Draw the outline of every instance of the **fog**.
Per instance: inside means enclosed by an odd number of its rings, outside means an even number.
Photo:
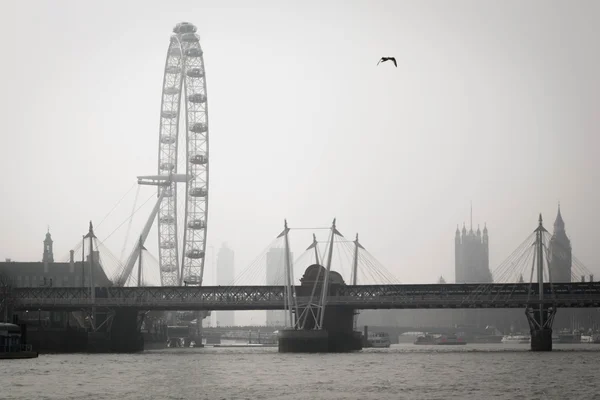
[[[209,254],[226,242],[235,251],[236,271],[244,270],[281,231],[286,217],[291,227],[324,227],[336,216],[339,230],[351,240],[358,231],[363,245],[402,282],[429,283],[443,275],[448,282],[454,281],[454,233],[457,226],[469,221],[472,201],[474,226],[488,223],[491,268],[501,263],[535,228],[540,211],[550,231],[559,201],[575,256],[599,276],[596,227],[600,225],[599,161],[600,50],[594,28],[600,14],[600,3],[591,0],[574,3],[557,1],[380,1],[278,2],[204,1],[4,2],[0,20],[0,43],[4,53],[0,71],[4,77],[0,109],[3,118],[1,167],[4,172],[0,217],[0,259],[41,261],[43,238],[48,225],[55,243],[55,256],[62,259],[87,231],[88,220],[99,223],[136,181],[136,176],[156,172],[161,87],[164,61],[171,31],[176,22],[188,21],[197,25],[206,64],[210,126],[210,181],[206,285],[214,283]],[[134,189],[95,232],[102,241],[127,219],[133,206]],[[119,256],[127,228],[122,227],[104,244]],[[130,232],[140,232],[152,202],[137,213]],[[157,256],[157,234],[155,225],[145,247]],[[294,239],[296,254],[309,245],[311,237]],[[381,56],[396,56],[398,67],[385,63],[375,66]],[[140,205],[155,189],[141,188]]]

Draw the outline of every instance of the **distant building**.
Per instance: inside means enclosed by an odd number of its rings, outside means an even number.
[[[271,248],[266,255],[266,285],[284,285],[285,269],[285,248]],[[285,312],[282,310],[268,310],[266,313],[266,326],[285,326]],[[290,259],[293,260],[293,253],[290,254]]]
[[[484,225],[483,235],[479,228],[474,233],[472,227],[468,232],[463,224],[462,235],[457,226],[455,237],[455,283],[490,283],[493,281],[489,266],[489,240],[487,227]]]
[[[75,254],[71,250],[69,262],[54,262],[53,249],[53,242],[50,233],[47,232],[44,242],[44,248],[41,262],[15,262],[11,260],[4,262],[0,262],[0,274],[7,276],[14,287],[37,287],[41,286],[54,287],[78,287],[90,285],[90,270],[89,255],[86,251],[85,258],[85,262],[82,266],[82,261],[75,261]],[[106,275],[99,261],[99,253],[94,251],[94,262],[92,268],[94,280],[94,286],[101,287],[112,286],[112,283]]]
[[[554,225],[554,231],[549,246],[549,253],[548,261],[552,282],[571,282],[572,274],[572,251],[570,241],[566,234],[565,228],[565,224],[563,220],[559,205],[557,216]]]
[[[234,282],[234,251],[223,244],[218,253],[217,258],[217,271],[216,275],[217,285],[222,286],[231,286]],[[217,326],[235,326],[235,311],[218,311],[216,314],[216,322]]]
[[[54,262],[53,251],[53,241],[50,233],[48,228],[44,242],[44,249],[42,258],[42,262],[46,263],[53,262]]]
[[[548,246],[548,265],[552,282],[567,283],[574,280],[579,282],[579,279],[575,278],[572,269],[572,249],[570,240],[566,234],[565,225],[559,204],[557,215],[555,220],[553,233]],[[554,329],[558,331],[564,329],[571,330],[577,327],[591,329],[598,319],[597,311],[593,309],[572,309],[559,310],[554,321]],[[588,280],[592,281],[594,277],[590,276]],[[582,280],[587,277],[581,277]]]

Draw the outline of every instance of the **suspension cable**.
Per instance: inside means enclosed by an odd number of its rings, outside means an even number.
[[[119,258],[120,261],[123,262],[124,255],[126,250],[126,248],[130,233],[133,220],[133,218],[137,204],[141,186],[139,184],[137,189],[130,217],[128,226],[126,231],[125,238],[121,252]]]
[[[129,221],[129,219],[133,216],[128,216],[125,220],[118,225],[105,239],[100,242],[104,243],[127,222]],[[148,197],[132,214],[133,215],[134,215],[149,201],[154,197],[157,195],[153,193],[153,194]]]
[[[102,219],[99,224],[96,225],[96,229],[100,227],[102,224],[112,213],[119,205],[129,193],[133,188],[133,187],[137,185],[138,186],[136,181],[127,191],[117,202],[110,210]]]

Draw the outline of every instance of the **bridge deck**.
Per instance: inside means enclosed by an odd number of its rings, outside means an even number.
[[[15,288],[8,294],[15,310],[70,310],[87,308],[91,306],[113,308],[133,308],[141,310],[257,310],[284,309],[284,286],[242,286],[224,287],[207,286],[203,287],[108,287],[96,288],[96,301],[92,304],[90,288]],[[328,305],[349,307],[357,309],[474,308],[524,308],[528,305],[538,304],[538,285],[522,284],[486,284],[383,285],[334,286],[328,300]],[[600,282],[583,283],[545,284],[544,289],[546,299],[543,303],[560,307],[600,307]],[[308,304],[308,298],[298,297],[299,305]]]

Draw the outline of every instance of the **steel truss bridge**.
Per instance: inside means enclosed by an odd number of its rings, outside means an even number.
[[[212,286],[190,286],[186,287],[97,287],[93,297],[90,288],[14,288],[9,295],[13,309],[17,311],[29,310],[70,311],[94,307],[113,309],[125,308],[143,311],[156,310],[261,310],[284,309],[285,286],[232,286],[228,287]],[[537,284],[520,283],[516,284],[456,284],[332,286],[327,302],[327,306],[339,306],[357,309],[441,309],[464,308],[524,308],[540,304]],[[544,284],[544,299],[541,304],[561,308],[577,308],[600,307],[600,282]],[[309,298],[297,297],[298,305],[308,304]]]

